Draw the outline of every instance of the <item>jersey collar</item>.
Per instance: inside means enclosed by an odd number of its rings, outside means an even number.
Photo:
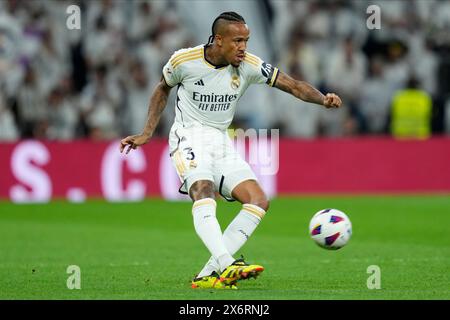
[[[228,66],[229,65],[215,65],[207,59],[206,54],[206,49],[208,45],[204,45],[203,48],[203,59],[206,64],[210,67],[216,69],[222,69]]]

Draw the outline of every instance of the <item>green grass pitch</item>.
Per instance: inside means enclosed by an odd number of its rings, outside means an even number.
[[[270,210],[256,231],[241,251],[248,261],[264,265],[266,269],[259,278],[240,282],[238,291],[196,290],[190,288],[190,280],[200,269],[210,256],[195,233],[192,220],[190,203],[151,199],[140,203],[109,203],[102,201],[92,201],[82,204],[73,204],[61,201],[43,205],[16,205],[0,201],[0,299],[450,299],[450,196],[429,196],[353,196],[276,198],[272,201]],[[353,236],[346,248],[336,251],[328,251],[320,248],[308,237],[308,221],[317,210],[330,207],[341,209],[348,214],[353,224]],[[223,229],[239,210],[239,205],[218,201],[218,217]],[[81,290],[68,290],[66,283],[70,275],[65,272],[69,265],[78,265],[81,269]],[[368,290],[367,285],[367,267],[375,264],[381,268],[381,289]]]

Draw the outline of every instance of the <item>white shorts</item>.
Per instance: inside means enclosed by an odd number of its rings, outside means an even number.
[[[175,123],[172,127],[169,136],[169,146],[171,158],[182,184],[179,191],[184,194],[188,194],[191,187],[196,181],[203,180],[208,180],[213,182],[218,193],[228,201],[234,200],[231,194],[234,188],[243,181],[250,180],[258,180],[247,162],[235,151],[233,144],[227,132],[211,127],[195,127],[185,128]]]

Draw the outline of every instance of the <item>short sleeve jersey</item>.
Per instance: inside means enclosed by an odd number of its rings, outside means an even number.
[[[163,68],[163,74],[166,84],[172,87],[177,86],[175,121],[184,127],[199,125],[209,126],[223,130],[228,128],[233,119],[238,101],[250,84],[260,84],[265,83],[270,86],[274,85],[278,76],[279,70],[251,53],[247,53],[244,59],[237,68],[230,65],[219,67],[210,64],[205,57],[205,45],[200,45],[194,48],[182,49],[175,52]]]

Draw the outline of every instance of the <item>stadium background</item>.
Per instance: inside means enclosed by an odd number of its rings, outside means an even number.
[[[320,298],[449,298],[449,251],[450,173],[450,1],[440,0],[382,1],[290,1],[286,0],[238,1],[43,1],[1,0],[0,5],[0,208],[2,250],[0,298],[211,298],[210,293],[191,294],[186,288],[187,280],[208,254],[194,234],[189,215],[189,202],[167,202],[152,198],[183,199],[178,193],[179,180],[169,162],[166,139],[175,112],[173,91],[153,141],[125,158],[118,153],[118,137],[140,132],[144,126],[150,94],[161,75],[161,69],[174,50],[207,42],[212,21],[221,12],[231,10],[243,15],[252,32],[248,50],[297,78],[306,80],[324,92],[337,92],[345,102],[342,109],[330,111],[303,102],[266,86],[252,86],[239,103],[233,128],[280,129],[279,170],[276,175],[260,177],[265,190],[273,198],[272,213],[245,249],[272,269],[267,281],[280,283],[274,290],[263,281],[251,283],[238,295],[217,294],[213,298],[283,299]],[[336,207],[350,214],[356,231],[350,247],[332,257],[312,246],[304,229],[313,213],[325,207]],[[93,271],[81,294],[67,290],[65,268],[71,262]],[[390,272],[384,278],[388,290],[378,295],[365,287],[365,269],[370,263],[380,264]],[[373,3],[381,8],[381,30],[368,30],[366,8]],[[75,4],[81,8],[81,30],[68,30],[66,7]],[[224,221],[231,220],[238,206],[219,204],[219,213]],[[342,277],[323,274],[316,264],[335,267]],[[190,252],[182,263],[172,256]],[[162,269],[178,275],[168,281]],[[287,263],[289,276],[276,268]],[[27,202],[44,204],[16,205]]]

